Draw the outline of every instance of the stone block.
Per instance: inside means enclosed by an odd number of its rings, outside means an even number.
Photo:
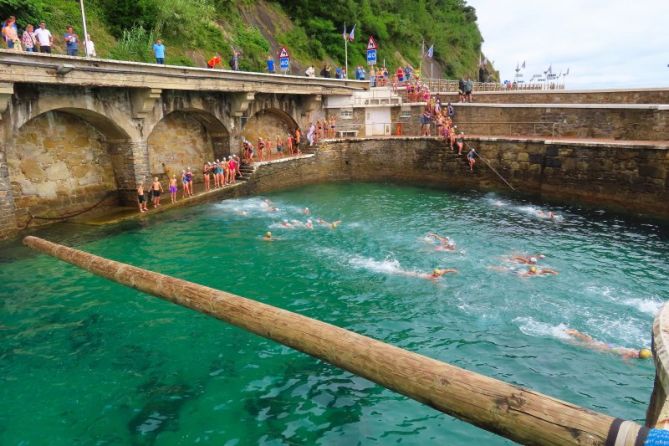
[[[561,164],[561,160],[557,157],[546,157],[545,161],[545,165],[548,167],[555,168],[560,168],[562,163]]]
[[[533,154],[529,154],[528,160],[530,164],[543,164],[544,155],[537,153],[531,153]]]

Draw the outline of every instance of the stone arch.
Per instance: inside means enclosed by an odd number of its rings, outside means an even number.
[[[292,116],[281,109],[270,107],[258,111],[249,118],[243,123],[242,136],[255,144],[259,137],[265,138],[270,138],[272,142],[272,148],[276,137],[280,136],[282,140],[285,140],[289,132],[292,133],[298,128],[298,124]]]
[[[130,136],[113,121],[105,116],[90,110],[66,107],[61,109],[54,108],[26,119],[15,132],[11,142],[7,146],[7,161],[18,225],[27,220],[30,215],[63,215],[80,210],[107,198],[109,204],[118,204],[118,194],[110,194],[135,182],[133,159],[123,148],[129,147]]]
[[[192,108],[174,110],[166,114],[153,128],[148,138],[149,171],[152,176],[169,176],[189,167],[196,173],[195,178],[201,181],[202,163],[230,155],[230,135],[225,125],[214,115],[204,110]]]

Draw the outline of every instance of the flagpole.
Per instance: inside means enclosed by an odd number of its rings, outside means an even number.
[[[84,0],[80,0],[80,3],[82,18],[83,25],[84,41],[85,57],[89,57],[88,45],[88,38],[87,27],[85,11],[84,4]]]
[[[348,43],[348,37],[346,33],[346,23],[345,25],[344,31],[345,49],[345,75],[347,80],[348,78],[348,49],[347,51]]]
[[[424,78],[422,70],[422,64],[424,56],[424,38],[422,42],[421,52],[421,56],[420,60],[419,67],[420,76]]]

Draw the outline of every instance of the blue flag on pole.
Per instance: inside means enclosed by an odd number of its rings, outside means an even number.
[[[434,50],[434,45],[432,45],[428,50],[426,54],[427,57],[429,58],[433,58]]]

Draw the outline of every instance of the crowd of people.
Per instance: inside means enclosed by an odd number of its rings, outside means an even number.
[[[213,161],[205,162],[202,169],[203,183],[203,192],[207,192],[214,188],[221,188],[227,185],[235,184],[241,175],[240,169],[241,163],[239,157],[234,155]],[[192,169],[189,167],[181,172],[180,177],[175,174],[171,174],[168,170],[165,174],[168,180],[168,190],[170,194],[170,199],[172,204],[177,203],[177,197],[180,187],[182,194],[182,199],[192,197],[195,193],[194,189],[195,175]],[[137,200],[139,211],[142,213],[149,210],[147,205],[150,201],[154,209],[160,206],[160,202],[161,196],[164,191],[163,184],[158,177],[154,177],[147,190],[144,183],[137,184]]]
[[[53,36],[47,27],[44,21],[40,22],[36,30],[33,24],[28,24],[23,31],[18,29],[15,16],[10,16],[7,20],[3,21],[1,29],[3,40],[7,49],[12,49],[16,51],[37,52],[51,54],[55,41]],[[67,26],[62,38],[68,56],[79,56],[79,51],[80,39],[73,26]],[[96,57],[95,45],[88,34],[83,43],[89,56]]]

